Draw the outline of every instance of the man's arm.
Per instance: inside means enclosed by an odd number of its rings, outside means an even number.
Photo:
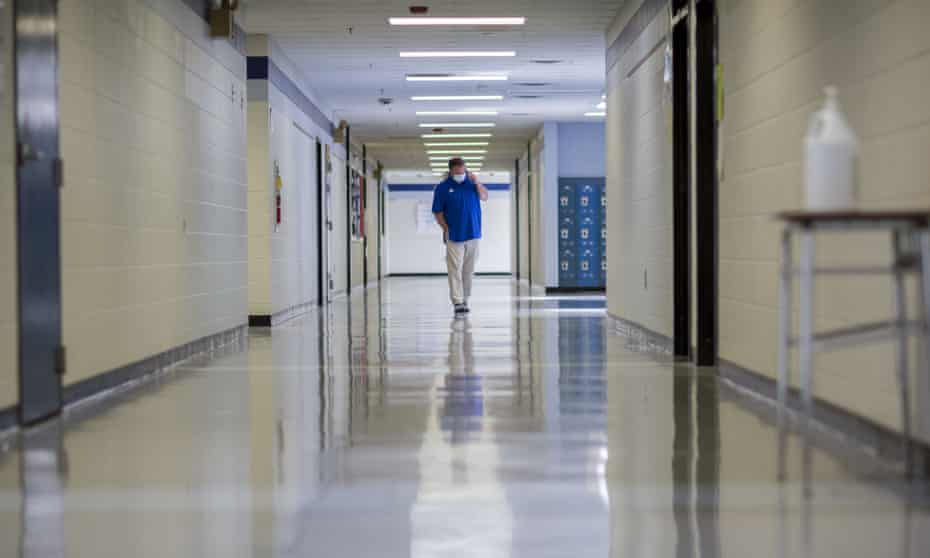
[[[469,173],[469,177],[474,183],[476,187],[477,192],[481,201],[488,201],[488,189],[482,184],[474,173]]]
[[[448,225],[445,220],[443,211],[434,213],[436,221],[440,226],[444,232],[448,232]]]

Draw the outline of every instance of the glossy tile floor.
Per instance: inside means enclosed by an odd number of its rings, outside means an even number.
[[[11,440],[0,458],[0,557],[265,557],[382,558],[780,557],[811,556],[916,558],[930,555],[930,518],[925,504],[907,496],[911,488],[849,472],[848,462],[802,444],[796,435],[780,438],[763,412],[750,412],[740,396],[703,371],[645,354],[629,341],[605,330],[604,300],[594,297],[545,298],[503,279],[480,279],[469,319],[452,320],[442,279],[400,279],[269,332],[252,332],[245,351],[187,364],[147,385],[107,401],[71,411],[64,421]],[[779,456],[787,468],[787,480],[779,482]]]

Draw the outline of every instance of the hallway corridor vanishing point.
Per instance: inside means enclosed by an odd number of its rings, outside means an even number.
[[[752,412],[739,393],[717,381],[715,374],[637,350],[633,342],[610,331],[600,297],[542,297],[507,279],[479,279],[470,319],[455,321],[449,313],[444,279],[389,279],[383,285],[272,330],[252,330],[245,350],[190,362],[133,391],[70,411],[63,421],[9,440],[0,460],[0,556],[141,557],[502,558],[827,556],[916,558],[930,543],[930,521],[925,503],[901,497],[906,492],[875,469],[854,474],[827,453],[811,448],[806,469],[801,439],[791,435],[786,444],[787,481],[778,482],[779,436],[763,406]]]

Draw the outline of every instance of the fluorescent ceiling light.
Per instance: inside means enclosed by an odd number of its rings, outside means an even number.
[[[605,102],[601,102],[595,107],[598,109],[602,110],[606,109],[606,104]]]
[[[392,17],[388,19],[389,24],[395,26],[478,26],[501,25],[524,25],[526,21],[526,17],[435,17],[421,16],[419,17]]]
[[[416,111],[416,116],[453,116],[457,115],[478,116],[498,116],[498,111]]]
[[[478,156],[463,156],[462,158],[467,161],[480,161],[484,160],[483,154]],[[441,161],[447,161],[451,158],[447,156],[430,156],[430,161],[434,162]]]
[[[416,101],[498,101],[503,100],[503,95],[447,95],[445,96],[415,96],[411,97],[411,100]]]
[[[475,146],[485,146],[489,145],[489,142],[483,141],[476,141],[472,142],[446,142],[436,143],[428,142],[424,144],[427,147],[452,147]]]
[[[478,128],[495,127],[496,123],[421,123],[418,127],[425,128]]]
[[[428,150],[427,153],[429,155],[438,155],[445,154],[456,155],[479,154],[486,154],[488,150],[484,150],[478,149],[480,150]]]
[[[516,51],[404,51],[399,53],[400,57],[405,58],[467,58],[490,57],[516,57]]]
[[[585,114],[584,112],[584,116],[589,117],[602,117],[606,116],[606,112],[586,112]]]
[[[435,133],[431,134],[421,134],[421,137],[425,139],[459,138],[488,138],[492,137],[492,133]]]
[[[504,81],[508,80],[508,75],[495,74],[493,75],[407,75],[406,80],[411,82],[428,81]]]

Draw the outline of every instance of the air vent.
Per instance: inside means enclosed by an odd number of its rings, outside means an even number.
[[[394,98],[382,97],[378,99],[379,104],[386,106],[392,104],[394,102]]]
[[[530,115],[530,113],[510,113],[510,116],[521,117],[531,116]]]
[[[545,87],[553,84],[546,82],[520,82],[513,85],[524,87]]]
[[[528,94],[515,94],[517,95],[512,95],[513,98],[522,99],[537,99],[542,98],[542,95]]]
[[[409,12],[414,15],[423,15],[427,14],[429,10],[428,6],[413,5],[409,7]]]
[[[564,62],[564,60],[556,59],[534,59],[530,61],[535,64],[550,65],[559,64]]]

